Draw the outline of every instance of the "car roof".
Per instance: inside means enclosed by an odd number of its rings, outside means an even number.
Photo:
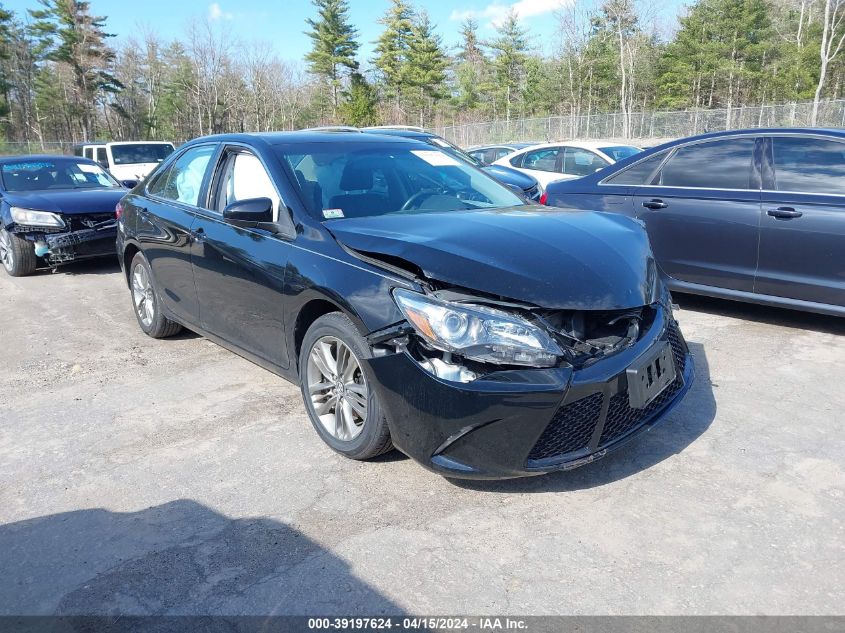
[[[72,156],[60,154],[29,154],[25,155],[4,156],[0,157],[0,164],[23,162],[49,161],[60,162],[83,162],[97,165],[97,163],[89,159],[78,156]]]
[[[298,131],[246,133],[210,135],[191,140],[190,144],[206,142],[240,142],[250,144],[262,143],[269,146],[304,143],[341,143],[345,142],[368,143],[399,143],[410,139],[425,138],[417,132],[415,135],[393,134],[394,130],[374,132],[357,132],[337,130],[302,130]],[[401,138],[388,138],[392,136],[401,136]]]

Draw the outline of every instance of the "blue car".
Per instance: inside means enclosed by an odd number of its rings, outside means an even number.
[[[641,220],[646,227],[660,269],[670,290],[841,316],[845,316],[845,130],[777,128],[712,133],[675,141],[650,149],[585,177],[549,185],[544,201],[547,205],[576,210],[598,210],[623,214]]]
[[[0,159],[0,259],[7,274],[17,277],[32,274],[40,263],[52,267],[86,258],[115,255],[116,231],[115,209],[126,189],[94,161],[76,157],[44,155],[7,157]]]

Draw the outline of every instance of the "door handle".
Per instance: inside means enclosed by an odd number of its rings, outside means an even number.
[[[644,201],[642,204],[643,207],[654,210],[660,209],[664,209],[668,207],[668,204],[663,201],[659,199],[651,199],[653,200]]]
[[[775,218],[784,219],[789,219],[802,217],[803,213],[791,207],[777,207],[779,208],[769,209],[767,212],[768,215]]]

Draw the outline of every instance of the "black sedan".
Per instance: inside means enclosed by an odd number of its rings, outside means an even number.
[[[714,133],[680,140],[656,147],[583,178],[550,185],[544,199],[549,205],[574,209],[594,209],[617,212],[640,219],[647,228],[658,264],[671,290],[836,315],[845,317],[845,130],[777,128]]]
[[[317,434],[333,449],[355,460],[369,458],[397,447],[427,467],[451,477],[512,477],[575,467],[596,459],[662,419],[690,387],[694,369],[640,224],[625,217],[597,213],[567,213],[532,204],[471,165],[423,142],[374,134],[302,132],[202,137],[185,145],[122,201],[117,244],[139,326],[151,337],[167,337],[185,326],[300,385],[306,408]]]
[[[83,158],[47,155],[8,157],[0,159],[0,258],[7,273],[13,276],[25,276],[34,273],[40,260],[50,267],[92,257],[113,256],[116,236],[115,207],[127,190],[95,162]]]

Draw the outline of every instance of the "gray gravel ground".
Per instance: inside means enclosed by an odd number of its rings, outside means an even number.
[[[698,378],[693,390],[663,425],[609,458],[570,473],[496,483],[452,483],[395,453],[370,464],[348,461],[325,448],[308,423],[296,387],[191,333],[166,341],[149,340],[137,327],[117,265],[103,261],[17,280],[0,273],[2,348],[0,407],[0,614],[103,613],[145,614],[478,613],[547,614],[842,614],[845,601],[845,412],[845,320],[683,297],[679,320],[696,356]]]

